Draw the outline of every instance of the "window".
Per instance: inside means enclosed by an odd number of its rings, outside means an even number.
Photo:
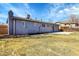
[[[42,24],[42,27],[45,27],[45,24]]]
[[[74,25],[79,26],[79,24],[77,23]]]
[[[65,23],[65,25],[66,25],[66,24]]]
[[[23,26],[25,29],[26,25],[25,21],[23,21],[23,22]]]
[[[50,27],[50,24],[47,24],[47,27]]]

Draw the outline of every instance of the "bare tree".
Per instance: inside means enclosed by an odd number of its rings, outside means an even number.
[[[79,22],[78,21],[78,19],[77,15],[72,14],[71,16],[70,14],[70,22],[75,23]]]

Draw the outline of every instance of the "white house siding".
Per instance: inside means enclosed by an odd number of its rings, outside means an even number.
[[[53,25],[54,29],[54,32],[58,32],[59,30],[59,26],[55,24]]]
[[[45,27],[42,26],[42,23],[39,23],[27,21],[16,20],[14,28],[15,27],[17,27],[12,29],[14,30],[13,33],[15,30],[15,34],[27,34],[38,33],[49,32],[58,31],[58,26],[54,24],[53,24],[49,26],[46,26],[49,24],[45,24]]]
[[[39,33],[46,32],[50,31],[50,29],[46,27],[44,27],[43,28],[42,23],[29,22],[27,22],[28,30],[29,33]],[[52,29],[51,28],[51,30],[52,30]]]
[[[75,28],[76,27],[75,24],[71,24],[71,28]]]
[[[33,23],[35,22],[27,22],[27,25],[28,33],[38,33],[39,32],[39,28],[40,24],[39,23],[35,24]]]
[[[44,28],[41,23],[40,32],[53,32],[52,26],[53,27],[52,25],[48,26],[47,27],[48,23],[47,25],[46,23]]]
[[[16,30],[15,28],[16,34],[26,34],[24,25],[24,21],[22,21],[16,20],[16,25],[15,23]],[[27,30],[27,29],[26,28],[26,30]]]
[[[40,24],[39,23],[35,24],[34,23],[34,22],[23,21],[17,20],[16,21],[16,34],[26,34],[30,33],[28,34],[35,33],[39,33],[39,32],[40,28],[39,30]]]

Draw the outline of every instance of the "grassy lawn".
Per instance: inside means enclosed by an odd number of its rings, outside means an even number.
[[[34,56],[38,56],[36,55],[43,56],[49,56],[47,55],[52,56],[56,56],[60,55],[58,56],[64,55],[68,56],[73,55],[79,55],[79,33],[73,33],[69,35],[62,35],[48,34],[34,35],[25,37],[15,38],[8,38],[0,39],[0,55],[6,55],[4,56],[9,55],[14,55],[12,56],[17,55],[18,56],[19,55],[24,56],[26,55],[31,56],[29,55]]]

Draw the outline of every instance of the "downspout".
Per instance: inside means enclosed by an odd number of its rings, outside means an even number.
[[[15,35],[16,31],[15,33],[16,28],[15,23],[16,25],[15,18],[13,21],[13,35]]]

